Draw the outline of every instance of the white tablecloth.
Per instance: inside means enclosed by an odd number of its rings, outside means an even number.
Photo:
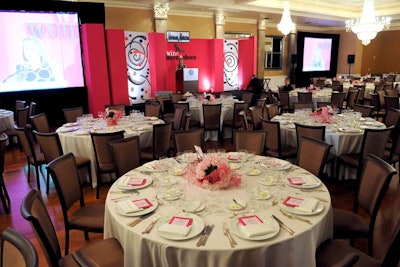
[[[313,90],[312,93],[313,108],[316,109],[317,107],[317,102],[330,102],[331,100],[332,89],[324,89],[320,90]],[[291,107],[293,108],[293,103],[299,102],[298,101],[298,97],[297,92],[307,92],[307,90],[306,89],[302,89],[298,88],[289,92],[289,98]]]
[[[12,129],[14,126],[14,114],[12,111],[8,110],[0,109],[0,132],[2,132],[8,129]]]
[[[136,218],[123,216],[116,212],[116,203],[112,199],[122,196],[116,181],[107,195],[105,217],[104,238],[116,237],[124,248],[125,266],[168,267],[218,267],[223,266],[236,267],[249,266],[253,267],[270,266],[315,266],[315,251],[317,246],[326,239],[332,237],[332,212],[329,193],[323,184],[316,190],[305,193],[297,188],[281,184],[269,186],[260,185],[257,181],[271,175],[276,178],[286,178],[291,175],[302,175],[306,171],[293,165],[289,171],[268,172],[264,168],[259,176],[245,175],[249,167],[259,160],[264,161],[265,157],[256,156],[238,170],[242,175],[242,184],[238,188],[232,187],[216,192],[217,196],[222,198],[213,204],[221,204],[223,213],[210,212],[208,206],[211,203],[207,201],[211,191],[190,183],[184,203],[191,203],[195,200],[206,200],[206,209],[198,214],[206,224],[214,224],[215,226],[205,246],[197,247],[198,236],[187,240],[176,241],[163,238],[157,232],[160,221],[149,234],[145,235],[141,233],[158,213],[167,218],[180,213],[182,208],[178,204],[178,200],[158,206],[155,214],[133,227],[126,226]],[[230,247],[227,237],[223,235],[222,226],[223,222],[230,222],[232,213],[227,209],[228,203],[233,198],[242,201],[247,201],[247,215],[256,214],[260,216],[268,216],[275,215],[296,233],[292,236],[281,228],[278,234],[272,238],[259,241],[247,240],[237,237],[232,233],[237,244],[235,248]],[[311,221],[311,225],[301,221],[285,217],[279,210],[279,205],[272,205],[273,201],[280,197],[280,201],[289,194],[294,195],[299,194],[318,197],[325,200],[322,212],[308,216],[299,216]],[[249,201],[249,188],[260,186],[270,192],[273,196],[267,200],[258,201],[260,206]],[[145,197],[150,198],[154,196],[157,187],[149,186],[140,190],[138,198]],[[186,180],[181,176],[174,176],[178,183],[176,186],[188,184]],[[167,177],[166,173],[161,173],[152,177],[158,177],[157,184]]]
[[[112,126],[107,126],[103,120],[104,119],[97,119],[91,120],[77,124],[66,124],[56,130],[60,138],[60,140],[64,153],[68,153],[70,152],[77,156],[87,157],[91,160],[92,186],[96,187],[97,183],[96,166],[96,159],[90,134],[90,131],[99,132],[112,132],[121,130],[125,130],[124,137],[128,137],[136,135],[139,135],[141,148],[149,147],[152,143],[152,124],[164,123],[161,119],[139,118],[127,117],[122,118],[118,125]],[[147,127],[146,129],[139,127]]]

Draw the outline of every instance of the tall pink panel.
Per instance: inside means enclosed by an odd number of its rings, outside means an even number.
[[[213,88],[215,92],[223,92],[224,90],[224,77],[223,79],[224,71],[224,58],[223,39],[214,39],[209,41],[211,41],[211,47],[210,51],[212,51],[212,53],[210,53],[210,60],[212,63],[212,68],[213,68],[211,72],[212,88]]]
[[[168,84],[168,79],[175,79],[175,73],[172,78],[167,71],[166,53],[167,49],[166,39],[164,33],[148,33],[149,43],[149,54],[151,65],[150,63],[151,81],[152,89],[151,96],[153,97],[155,96],[155,92],[160,91],[171,91],[175,92],[175,88],[171,88]]]
[[[103,24],[82,24],[81,33],[84,62],[85,76],[88,93],[88,102],[89,112],[96,115],[98,111],[104,110],[104,105],[110,102],[110,97],[108,73],[106,52],[104,30]]]
[[[257,41],[254,36],[247,39],[239,40],[239,79],[238,84],[239,82],[239,88],[241,89],[245,88],[250,81],[253,74],[257,74],[257,50],[256,45]]]
[[[110,91],[112,104],[123,104],[128,105],[130,104],[128,90],[128,81],[126,60],[125,49],[124,34],[124,30],[114,29],[107,29],[106,32],[107,55],[108,63],[108,70],[111,90]]]

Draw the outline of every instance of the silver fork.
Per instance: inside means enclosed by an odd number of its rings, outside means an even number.
[[[154,219],[153,217],[153,220],[147,227],[143,232],[142,230],[142,234],[146,234],[150,233],[155,224],[156,224],[161,217],[162,215],[161,214],[157,215]]]
[[[228,239],[232,248],[234,248],[237,244],[231,235],[228,227],[226,223],[227,222],[223,222],[223,233]]]

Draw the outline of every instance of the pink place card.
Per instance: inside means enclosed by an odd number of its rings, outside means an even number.
[[[182,226],[190,227],[193,222],[193,219],[191,218],[175,216],[173,216],[169,222],[169,224],[173,225]]]
[[[253,215],[251,216],[247,216],[239,217],[238,219],[239,223],[243,225],[243,226],[252,225],[262,224],[264,223],[257,215]]]
[[[137,178],[133,177],[131,178],[130,178],[127,184],[127,185],[134,186],[141,186],[145,184],[146,184],[146,179],[144,178]]]
[[[307,181],[302,177],[288,177],[287,180],[288,180],[290,184],[295,185],[302,185],[306,183]]]
[[[304,201],[304,199],[300,198],[292,197],[288,196],[283,202],[284,205],[291,207],[297,207],[301,205]]]
[[[131,201],[139,208],[142,209],[146,209],[152,207],[153,205],[147,198],[145,199],[140,199]]]

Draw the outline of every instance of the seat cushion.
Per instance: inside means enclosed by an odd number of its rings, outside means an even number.
[[[341,239],[346,238],[344,239],[355,237],[366,237],[368,233],[369,227],[363,218],[357,214],[351,211],[333,208],[333,237]]]
[[[80,267],[80,265],[79,265],[71,254],[70,254],[63,257],[58,261],[59,265],[59,267]]]
[[[91,160],[85,157],[75,156],[76,163],[78,167],[88,164],[90,164],[91,161],[89,161]]]
[[[105,206],[102,204],[90,205],[82,207],[75,211],[69,219],[69,223],[72,228],[81,229],[86,229],[92,232],[102,232],[104,227],[104,218]]]
[[[353,166],[353,167],[357,168],[359,165],[359,154],[355,153],[350,153],[352,154],[343,154],[339,156],[339,159],[347,165]]]

